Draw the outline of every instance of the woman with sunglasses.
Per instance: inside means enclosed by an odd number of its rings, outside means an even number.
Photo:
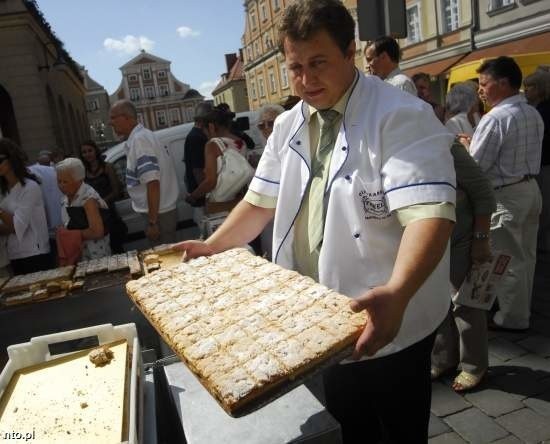
[[[4,198],[0,206],[0,234],[7,235],[7,250],[13,272],[15,275],[44,270],[53,267],[49,254],[50,248],[46,215],[43,198],[38,179],[25,167],[25,156],[21,149],[13,142],[6,138],[0,138],[0,190]]]
[[[272,132],[275,119],[278,115],[285,111],[281,105],[275,104],[266,104],[260,108],[259,113],[259,117],[258,121],[257,126],[260,131],[267,142],[267,140]]]

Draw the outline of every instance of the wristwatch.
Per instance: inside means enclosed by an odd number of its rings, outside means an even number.
[[[485,232],[474,232],[473,235],[473,239],[476,240],[485,240],[489,239],[489,233]]]

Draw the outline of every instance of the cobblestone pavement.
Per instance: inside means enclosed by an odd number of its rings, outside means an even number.
[[[429,434],[429,444],[454,443],[496,443],[503,444],[526,443],[550,443],[550,255],[538,259],[533,296],[531,327],[526,333],[489,332],[489,372],[483,383],[475,390],[461,396],[451,389],[452,377],[450,376],[433,383],[433,393]]]

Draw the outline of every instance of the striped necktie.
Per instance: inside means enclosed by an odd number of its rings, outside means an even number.
[[[319,117],[321,121],[321,127],[318,147],[312,162],[312,174],[309,197],[308,232],[310,252],[314,251],[322,241],[324,228],[324,169],[329,167],[328,161],[336,140],[336,132],[334,127],[340,113],[334,110],[331,109],[327,110],[319,111]]]

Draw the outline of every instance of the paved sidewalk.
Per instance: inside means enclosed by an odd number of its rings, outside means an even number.
[[[498,443],[503,444],[526,443],[550,443],[550,256],[538,258],[532,306],[532,318],[530,330],[525,333],[489,332],[489,359],[490,367],[488,376],[478,389],[464,395],[457,394],[451,388],[452,378],[448,377],[433,383],[432,411],[429,435],[429,444],[454,443]]]

